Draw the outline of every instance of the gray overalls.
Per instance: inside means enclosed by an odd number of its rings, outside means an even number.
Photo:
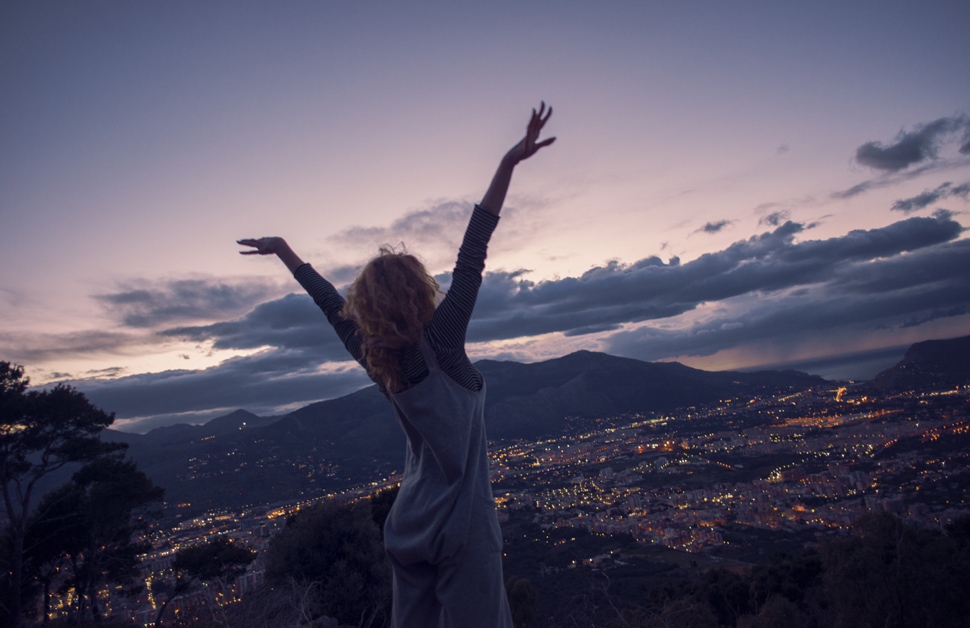
[[[392,625],[396,628],[509,628],[513,626],[502,574],[502,538],[490,485],[484,421],[485,387],[476,393],[463,387],[442,372],[425,338],[419,344],[429,370],[427,378],[404,392],[388,394],[407,439],[404,479],[385,525],[385,546],[393,568]]]

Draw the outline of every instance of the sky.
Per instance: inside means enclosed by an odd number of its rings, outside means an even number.
[[[239,408],[273,416],[368,385],[318,310],[276,258],[239,255],[236,239],[278,235],[341,289],[382,243],[407,245],[446,286],[463,230],[503,153],[521,138],[532,109],[544,101],[555,109],[543,135],[558,141],[517,167],[501,220],[489,246],[486,274],[468,337],[469,357],[534,362],[585,349],[651,361],[677,361],[703,370],[796,368],[834,379],[867,379],[894,364],[914,341],[970,335],[970,39],[968,2],[432,2],[15,1],[0,6],[0,359],[22,365],[35,386],[65,382],[117,417],[117,428],[140,432],[175,422],[199,423]]]

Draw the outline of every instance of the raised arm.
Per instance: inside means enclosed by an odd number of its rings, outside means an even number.
[[[538,111],[533,110],[525,137],[504,156],[485,196],[473,213],[460,248],[447,295],[435,312],[428,332],[433,346],[454,351],[452,357],[438,356],[443,369],[457,381],[466,381],[461,375],[462,370],[474,372],[463,350],[468,326],[482,281],[488,242],[497,224],[515,165],[533,155],[540,149],[553,143],[555,137],[537,142],[539,134],[552,112],[551,107],[547,111],[543,102]],[[461,361],[462,365],[454,366],[453,361]],[[449,359],[454,369],[449,372]]]
[[[324,313],[339,337],[353,358],[360,362],[363,356],[361,345],[362,340],[357,323],[352,319],[343,317],[342,312],[345,301],[332,284],[317,273],[310,265],[305,263],[281,237],[265,237],[257,239],[241,239],[236,242],[241,245],[255,247],[250,251],[239,251],[244,255],[277,255]]]
[[[237,244],[253,247],[256,250],[244,251],[240,251],[240,254],[247,255],[265,255],[276,254],[292,273],[299,267],[305,263],[302,260],[291,248],[282,237],[265,237],[257,239],[242,239],[237,241]]]
[[[538,111],[533,109],[532,114],[525,137],[517,144],[503,157],[487,191],[480,204],[482,208],[496,215],[500,214],[510,182],[514,167],[521,161],[530,157],[540,149],[551,144],[555,141],[555,136],[537,143],[539,134],[552,113],[551,105],[546,112],[544,101]]]

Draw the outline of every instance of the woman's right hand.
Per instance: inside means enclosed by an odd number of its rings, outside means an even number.
[[[551,105],[547,111],[543,100],[538,112],[533,108],[525,137],[506,154],[503,160],[507,165],[512,166],[532,156],[540,149],[553,143],[556,138],[552,137],[537,143],[539,134],[553,112]]]
[[[284,263],[291,272],[295,272],[303,263],[302,259],[295,253],[283,238],[279,237],[266,237],[257,239],[241,239],[236,241],[239,245],[252,247],[256,250],[239,251],[241,255],[277,255]]]

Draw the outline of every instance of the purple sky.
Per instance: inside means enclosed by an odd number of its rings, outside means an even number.
[[[384,242],[405,242],[436,273],[449,273],[472,204],[481,198],[499,158],[522,135],[530,110],[543,99],[556,108],[546,131],[559,141],[519,168],[489,254],[486,278],[469,335],[471,357],[534,361],[586,349],[649,360],[674,360],[710,370],[792,364],[827,377],[867,378],[893,363],[910,342],[970,334],[970,220],[970,6],[965,2],[760,2],[756,3],[530,2],[466,3],[46,2],[3,2],[0,23],[0,359],[24,365],[35,384],[69,380],[133,431],[176,421],[196,422],[242,407],[267,415],[350,392],[366,383],[360,368],[349,362],[325,320],[278,261],[237,255],[236,238],[280,235],[339,286]]]

